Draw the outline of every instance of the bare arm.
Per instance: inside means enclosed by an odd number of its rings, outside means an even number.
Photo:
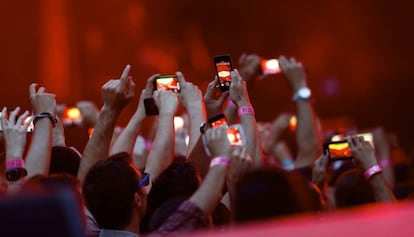
[[[295,167],[299,168],[307,166],[312,166],[313,162],[319,154],[321,149],[320,136],[315,115],[314,114],[313,107],[308,99],[297,98],[295,102],[296,104],[297,127],[296,134],[298,149],[298,154],[295,163]],[[282,56],[279,59],[279,63],[282,70],[294,93],[297,93],[299,89],[306,88],[306,82],[305,73],[302,64],[298,62],[293,58],[289,60]]]
[[[240,116],[240,122],[246,134],[247,144],[247,149],[249,154],[253,159],[252,163],[254,167],[260,167],[262,163],[262,155],[261,144],[258,131],[255,117],[254,113],[248,113]],[[240,109],[242,107],[248,107],[253,108],[250,102],[249,96],[247,91],[246,82],[242,80],[237,70],[231,71],[232,81],[230,87],[230,97],[235,105]]]
[[[172,92],[166,91],[155,91],[153,96],[156,104],[159,109],[158,128],[151,151],[149,153],[145,169],[145,172],[150,174],[150,183],[147,187],[148,192],[152,188],[152,183],[160,174],[164,170],[172,163],[173,158],[174,136],[173,121],[174,115],[178,105],[178,98],[176,94]]]
[[[99,115],[97,123],[93,133],[86,146],[81,161],[78,173],[78,178],[82,183],[90,168],[98,161],[107,157],[112,136],[116,120],[121,111],[132,98],[133,99],[135,86],[131,78],[127,77],[131,66],[127,65],[122,74],[120,80],[109,80],[102,88],[102,93],[104,101],[104,104]]]
[[[45,117],[40,119],[35,123],[33,136],[29,150],[26,157],[26,167],[28,171],[28,177],[31,177],[35,175],[40,174],[47,175],[49,171],[50,165],[51,148],[52,140],[52,128],[54,125],[49,118]],[[36,92],[36,84],[31,84],[29,88],[32,107],[35,115],[42,113],[48,113],[54,118],[56,110],[56,102],[54,94],[45,93],[45,88],[41,87]]]

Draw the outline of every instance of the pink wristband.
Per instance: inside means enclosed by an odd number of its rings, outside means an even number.
[[[10,160],[6,160],[6,170],[10,169],[19,168],[24,168],[24,160],[22,159],[14,159]]]
[[[230,159],[227,157],[223,156],[219,156],[214,158],[213,158],[210,163],[210,167],[213,167],[217,165],[221,165],[226,166],[226,167],[230,165]]]
[[[241,108],[240,106],[237,112],[238,116],[241,117],[243,115],[250,115],[254,116],[255,114],[253,107],[249,106],[242,106]]]
[[[375,165],[371,167],[364,172],[364,175],[366,179],[368,179],[374,175],[378,173],[382,172],[382,170],[380,166],[379,165]]]
[[[149,151],[150,150],[151,150],[153,142],[154,141],[148,140],[146,140],[145,143],[145,149]]]

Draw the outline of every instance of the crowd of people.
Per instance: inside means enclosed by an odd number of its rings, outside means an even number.
[[[278,60],[281,71],[291,89],[296,109],[295,147],[290,147],[284,136],[293,115],[283,113],[271,122],[258,122],[248,92],[252,81],[260,74],[260,58],[256,55],[242,55],[239,61],[239,68],[231,71],[231,83],[228,91],[220,91],[217,77],[212,80],[204,93],[180,72],[176,72],[180,87],[180,91],[154,90],[154,82],[161,74],[153,74],[147,81],[139,96],[133,78],[129,76],[131,66],[127,65],[118,79],[108,81],[102,87],[103,107],[96,113],[89,103],[84,110],[84,121],[94,129],[82,154],[65,144],[64,126],[58,115],[55,95],[34,83],[29,86],[33,115],[29,120],[29,111],[22,112],[19,107],[10,110],[3,108],[1,112],[1,138],[4,143],[4,158],[5,174],[2,178],[0,210],[18,197],[43,197],[51,203],[48,197],[69,197],[64,203],[72,202],[68,222],[83,236],[117,237],[122,236],[157,236],[206,229],[220,229],[240,223],[277,218],[304,213],[319,215],[339,209],[378,202],[396,203],[399,199],[408,199],[412,190],[412,161],[387,137],[387,132],[380,128],[370,131],[373,135],[373,142],[366,141],[363,137],[350,133],[343,136],[353,154],[351,158],[334,160],[324,148],[323,144],[331,141],[333,133],[324,133],[313,107],[311,90],[307,86],[306,73],[302,64],[294,59],[281,56]],[[140,132],[143,121],[148,118],[144,101],[152,97],[159,112],[154,122],[154,136],[144,138]],[[128,103],[138,97],[139,102],[136,111],[122,130],[115,133],[117,119]],[[235,123],[241,129],[243,143],[233,144],[229,138],[229,130]],[[227,121],[217,126],[208,122],[219,115]],[[26,145],[28,129],[32,123],[33,127],[30,145]],[[183,127],[173,123],[176,115],[183,117]],[[52,226],[39,224],[41,229],[51,232]],[[43,217],[40,213],[31,213],[33,220]],[[26,228],[16,228],[8,233],[19,233]],[[20,215],[25,215],[25,210],[11,209]],[[53,212],[54,208],[45,208],[43,212]]]

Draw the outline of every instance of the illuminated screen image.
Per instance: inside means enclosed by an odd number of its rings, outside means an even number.
[[[241,136],[240,132],[237,128],[233,127],[231,127],[227,129],[227,136],[229,141],[232,146],[242,146],[243,144],[242,136]]]
[[[279,65],[279,61],[276,59],[272,59],[268,60],[262,60],[261,62],[262,70],[264,75],[275,74],[277,74],[281,72],[280,66]]]
[[[231,69],[230,62],[218,62],[220,63],[216,63],[216,66],[218,75],[220,82],[220,86],[230,87],[231,77],[231,73],[230,75]]]
[[[161,77],[156,80],[156,86],[157,90],[164,90],[171,91],[177,93],[180,91],[180,87],[178,79],[175,77]]]
[[[211,126],[214,127],[218,127],[222,126],[227,125],[226,120],[225,118],[222,118],[218,120],[211,123]]]
[[[330,156],[331,159],[350,158],[352,157],[352,153],[349,144],[346,142],[342,142],[340,143],[332,143],[328,145],[329,152]]]

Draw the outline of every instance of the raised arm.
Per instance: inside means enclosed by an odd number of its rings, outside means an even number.
[[[385,179],[381,169],[378,164],[375,156],[375,152],[373,148],[369,142],[365,141],[363,137],[353,136],[347,139],[350,145],[353,156],[357,164],[364,172],[364,174],[374,191],[375,198],[377,202],[393,202],[396,200]]]
[[[110,80],[102,87],[102,93],[104,104],[100,112],[94,131],[85,148],[78,172],[78,178],[82,183],[89,169],[98,161],[107,157],[109,150],[110,143],[115,125],[117,119],[122,110],[134,96],[135,92],[135,85],[131,77],[128,76],[130,69],[130,65],[127,65],[122,74],[120,79]]]
[[[174,117],[178,104],[178,97],[175,93],[168,91],[155,91],[153,97],[156,104],[159,110],[158,127],[155,139],[148,157],[145,169],[146,173],[150,174],[150,181],[151,181],[147,187],[148,192],[151,189],[152,183],[160,174],[164,170],[172,163],[174,151],[174,136],[173,121]]]
[[[136,111],[132,117],[127,125],[117,139],[110,153],[111,155],[117,153],[122,152],[126,152],[132,154],[135,142],[138,135],[141,124],[146,117],[145,109],[143,100],[152,96],[152,85],[153,81],[160,75],[156,74],[150,77],[147,81],[146,88],[142,90],[138,106]]]
[[[198,87],[190,82],[186,82],[184,77],[181,72],[177,72],[176,74],[179,80],[181,87],[181,101],[183,105],[186,109],[188,113],[189,117],[190,128],[189,143],[187,149],[187,157],[193,149],[201,135],[199,127],[206,119],[206,112],[204,106],[202,94]]]
[[[26,157],[26,167],[28,171],[28,177],[40,174],[47,175],[50,167],[50,162],[52,138],[52,129],[56,124],[55,114],[56,112],[56,102],[54,94],[46,93],[44,87],[40,87],[36,92],[36,84],[31,84],[29,88],[30,94],[30,98],[34,114],[34,129],[33,136],[29,150]]]
[[[312,166],[313,162],[318,156],[320,153],[321,147],[320,136],[317,124],[316,116],[314,114],[313,108],[309,100],[310,96],[310,91],[306,83],[305,71],[301,63],[292,58],[289,60],[282,56],[279,59],[280,67],[294,94],[293,99],[296,104],[297,125],[296,136],[298,151],[297,157],[295,163],[295,167],[299,168],[308,166]]]
[[[236,70],[231,72],[232,81],[230,87],[230,97],[234,104],[237,106],[240,119],[240,124],[242,125],[246,135],[247,143],[247,148],[249,155],[253,158],[252,163],[254,167],[259,167],[262,163],[262,153],[260,140],[256,122],[254,110],[250,101],[245,81],[243,81],[238,71]]]

